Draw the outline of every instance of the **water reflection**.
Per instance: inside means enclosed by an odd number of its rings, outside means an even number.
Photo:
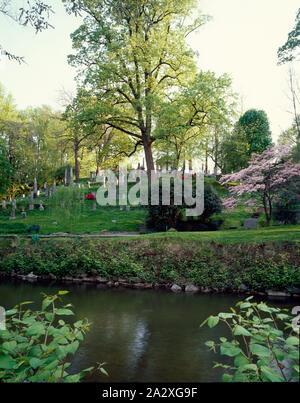
[[[204,344],[208,339],[217,341],[220,336],[228,336],[228,331],[223,324],[211,329],[207,327],[199,328],[200,323],[206,318],[221,311],[228,311],[241,297],[222,295],[183,295],[151,290],[143,291],[123,289],[111,289],[89,285],[40,285],[21,283],[1,282],[0,287],[0,305],[9,308],[21,301],[30,300],[41,301],[41,292],[53,294],[62,289],[67,289],[71,292],[65,298],[66,303],[71,303],[75,306],[76,320],[86,317],[92,322],[91,328],[74,359],[70,368],[74,372],[91,366],[98,362],[107,362],[106,368],[110,375],[109,379],[99,374],[90,374],[86,381],[115,382],[153,382],[157,381],[168,382],[211,382],[220,381],[222,369],[212,369],[213,362],[225,359],[210,352]],[[293,306],[286,302],[284,306]]]

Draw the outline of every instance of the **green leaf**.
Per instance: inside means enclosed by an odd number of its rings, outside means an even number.
[[[217,316],[210,316],[208,319],[208,326],[211,328],[215,327],[217,325],[219,321],[219,317]]]
[[[212,347],[216,344],[212,341],[207,341],[206,340],[205,345],[209,347]]]
[[[100,367],[100,372],[107,376],[109,376],[109,375],[106,370],[102,367]]]
[[[227,343],[223,343],[220,348],[220,351],[222,355],[226,355],[230,357],[234,357],[243,352],[242,351],[240,348],[239,348],[233,345],[232,343],[228,342]]]
[[[58,295],[64,295],[69,293],[69,291],[60,291],[59,290]]]
[[[16,364],[16,362],[8,355],[0,354],[0,369],[12,369]]]
[[[74,314],[71,310],[67,309],[56,309],[56,314],[59,315],[74,315]]]
[[[231,318],[235,315],[232,313],[220,313],[218,314],[219,318],[226,319]]]
[[[240,307],[241,309],[251,307],[251,303],[247,302],[243,303],[240,305]]]
[[[4,342],[2,345],[3,349],[4,349],[10,352],[14,352],[17,346],[17,345],[16,341],[12,341],[8,342]]]
[[[245,366],[243,365],[247,365],[251,362],[241,353],[235,357],[234,361],[234,365],[238,367]]]
[[[274,370],[268,367],[264,366],[261,367],[261,372],[269,381],[274,382],[284,382],[284,379]]]
[[[252,334],[245,328],[239,325],[236,325],[233,331],[233,334],[236,335],[252,336]]]
[[[10,316],[15,314],[19,311],[16,309],[13,309],[5,311],[5,315],[8,316]]]
[[[261,357],[269,357],[271,353],[268,348],[259,344],[250,344],[250,350],[253,354],[258,356]]]
[[[47,359],[32,358],[29,362],[31,367],[34,369],[35,369],[41,366],[45,363]]]
[[[292,346],[296,345],[299,346],[299,338],[294,336],[290,336],[286,341],[286,345],[288,346]]]
[[[229,374],[225,373],[222,375],[222,381],[225,382],[232,382],[233,376]]]
[[[76,354],[75,353],[77,350],[79,346],[79,342],[77,341],[76,341],[72,343],[67,346],[66,347],[68,352],[72,354]]]

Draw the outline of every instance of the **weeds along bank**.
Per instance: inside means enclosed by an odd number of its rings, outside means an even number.
[[[109,286],[125,286],[137,288],[165,287],[170,288],[175,284],[183,290],[188,285],[205,292],[247,292],[264,293],[270,290],[297,293],[296,289],[300,287],[300,248],[298,242],[284,242],[253,244],[221,244],[213,242],[197,242],[169,239],[108,240],[90,239],[50,239],[33,243],[29,240],[0,240],[0,276],[23,276],[27,279],[82,281],[105,283]]]

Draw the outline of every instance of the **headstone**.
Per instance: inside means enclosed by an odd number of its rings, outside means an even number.
[[[47,183],[44,183],[44,190],[48,189],[47,188]]]
[[[21,215],[24,220],[26,217],[26,213],[24,208],[22,208]]]
[[[42,211],[44,210],[43,203],[41,199],[39,202],[40,206],[39,204],[39,210]]]
[[[56,189],[56,181],[54,181],[53,184],[52,188],[54,192]]]
[[[121,204],[120,209],[121,212],[123,210],[123,206]]]
[[[130,211],[130,206],[126,206],[126,211]]]
[[[95,182],[96,180],[96,172],[94,171],[90,171],[90,180],[91,182]]]
[[[249,219],[245,219],[243,225],[245,230],[246,228],[246,230],[253,229],[257,229],[258,227],[258,220],[255,218],[247,218]]]
[[[90,188],[90,182],[88,180],[86,183],[88,188]]]
[[[45,192],[45,197],[49,197],[49,191],[46,187]]]
[[[34,178],[34,190],[33,188],[34,197],[37,197],[37,180],[38,179]]]
[[[34,192],[32,191],[30,191],[30,199],[29,206],[29,210],[34,210],[34,202],[33,204]]]
[[[40,195],[40,189],[38,189],[36,193],[37,197],[41,196]]]
[[[74,168],[70,167],[70,183],[73,183],[73,169]]]
[[[50,189],[49,188],[48,197],[51,197],[52,193],[52,190]]]
[[[22,194],[21,198],[22,196],[22,199],[25,199],[25,194]]]
[[[9,220],[12,220],[16,218],[15,215],[15,210],[13,207],[11,210],[11,217],[10,215]]]
[[[92,206],[94,212],[96,209],[96,203],[93,203],[93,208]]]
[[[6,209],[6,200],[4,199],[2,199],[1,206],[2,204],[2,209]]]
[[[12,207],[15,211],[16,207],[16,201],[14,198],[12,201]]]

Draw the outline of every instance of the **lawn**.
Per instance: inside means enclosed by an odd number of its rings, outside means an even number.
[[[177,241],[180,240],[184,242],[208,242],[213,241],[218,243],[227,244],[255,243],[272,242],[295,241],[300,243],[300,225],[284,225],[280,226],[274,226],[267,228],[262,228],[255,230],[246,230],[242,229],[202,232],[183,232],[161,233],[142,235],[142,238],[155,239],[172,239]]]

